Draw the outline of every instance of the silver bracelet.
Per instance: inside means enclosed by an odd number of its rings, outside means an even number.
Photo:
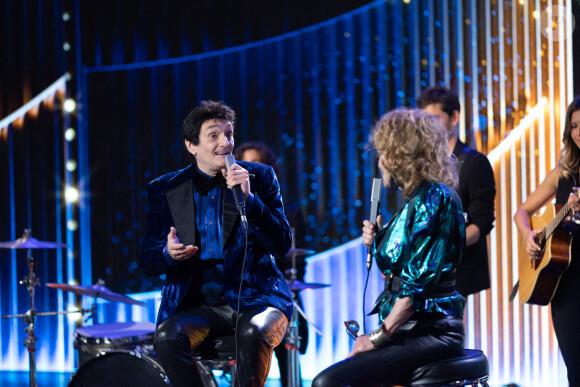
[[[369,335],[369,339],[376,349],[382,347],[386,345],[388,341],[388,338],[382,329],[382,326],[377,329],[378,330],[372,331]]]

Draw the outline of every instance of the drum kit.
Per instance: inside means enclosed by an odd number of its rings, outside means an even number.
[[[28,249],[26,259],[28,273],[19,284],[25,285],[29,294],[30,306],[26,313],[0,316],[0,318],[24,318],[26,335],[24,342],[29,354],[29,383],[31,387],[37,387],[36,368],[36,345],[35,324],[36,316],[42,316],[61,315],[73,313],[90,314],[95,322],[96,304],[97,297],[109,301],[146,306],[146,304],[121,294],[113,292],[104,286],[102,281],[89,287],[75,285],[47,283],[46,287],[73,292],[74,294],[94,297],[92,308],[67,311],[38,312],[35,308],[34,298],[35,292],[35,287],[40,285],[40,281],[36,274],[36,262],[31,253],[31,249],[49,249],[66,248],[65,244],[53,242],[41,241],[31,237],[30,230],[25,230],[24,235],[16,240],[7,242],[0,242],[0,249]],[[122,349],[127,349],[131,350],[149,346],[152,348],[155,325],[151,323],[114,323],[78,328],[75,334],[75,345],[79,352],[79,367],[101,352]],[[145,349],[141,350],[146,353]]]
[[[154,359],[153,343],[155,330],[155,324],[148,322],[132,323],[134,322],[95,325],[77,328],[75,334],[74,346],[78,350],[79,360],[79,370],[72,376],[69,386],[105,385],[107,381],[102,379],[108,375],[116,379],[110,381],[116,385],[124,385],[118,377],[127,378],[125,385],[142,384],[164,386],[170,384],[161,367]],[[25,285],[29,294],[30,306],[26,313],[0,316],[0,318],[24,318],[26,335],[24,342],[29,354],[29,382],[31,387],[37,387],[36,368],[36,348],[35,321],[37,316],[63,315],[73,313],[89,314],[95,320],[97,297],[107,301],[146,306],[147,304],[124,295],[116,293],[107,288],[100,279],[97,284],[88,287],[77,285],[46,283],[47,287],[71,292],[77,295],[94,297],[92,308],[67,311],[37,312],[34,301],[35,287],[40,285],[40,281],[36,274],[36,261],[30,251],[34,249],[52,249],[65,248],[66,244],[36,240],[31,235],[30,230],[25,230],[24,235],[14,241],[0,242],[0,249],[27,249],[26,261],[29,273],[18,283]],[[288,386],[293,387],[301,386],[298,359],[300,339],[298,332],[298,313],[321,335],[320,331],[299,306],[297,302],[299,292],[309,289],[317,289],[330,286],[326,284],[303,282],[297,279],[296,257],[312,255],[315,251],[297,248],[293,246],[285,257],[292,257],[292,265],[288,272],[288,285],[294,296],[294,312],[285,337],[285,344],[288,351]]]
[[[300,345],[300,337],[298,333],[298,313],[302,316],[306,322],[314,328],[318,335],[321,335],[321,332],[316,326],[306,315],[298,304],[298,293],[303,290],[324,288],[330,286],[329,284],[313,283],[307,283],[297,280],[296,257],[312,255],[316,251],[297,248],[294,245],[294,237],[292,247],[286,255],[292,259],[292,263],[291,268],[287,271],[288,275],[287,283],[293,294],[294,300],[294,309],[291,321],[287,329],[287,333],[285,339],[285,344],[288,351],[288,367],[287,386],[292,387],[297,387],[301,386],[300,370],[298,358],[298,349]]]

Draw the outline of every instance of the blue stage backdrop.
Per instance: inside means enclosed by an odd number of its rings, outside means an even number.
[[[319,251],[337,246],[359,236],[363,219],[368,213],[371,179],[377,175],[376,157],[367,151],[369,129],[382,114],[396,106],[414,106],[414,99],[421,88],[445,78],[453,85],[457,68],[440,50],[454,48],[458,41],[435,37],[431,28],[442,28],[440,24],[427,22],[442,17],[452,27],[455,23],[453,1],[445,11],[417,1],[407,6],[401,2],[379,1],[325,22],[270,39],[197,55],[135,63],[85,67],[83,83],[88,162],[86,173],[90,176],[90,224],[80,224],[91,229],[92,279],[102,278],[115,289],[122,292],[148,291],[158,286],[159,280],[142,278],[138,266],[139,239],[143,233],[147,203],[145,187],[148,181],[160,175],[187,166],[188,159],[182,145],[180,130],[185,115],[203,99],[220,99],[231,105],[238,114],[235,139],[238,144],[250,140],[261,140],[270,145],[278,155],[281,167],[280,180],[285,202],[299,205],[307,221],[307,246]],[[398,196],[384,194],[385,208],[394,208]],[[124,46],[119,45],[111,58],[123,58]]]
[[[62,136],[69,122],[62,118],[57,104],[39,134],[30,125],[19,131],[9,128],[1,132],[2,189],[0,216],[11,221],[0,224],[0,240],[14,240],[29,224],[38,239],[67,242],[67,251],[38,251],[42,282],[79,282],[86,287],[101,277],[111,289],[122,294],[159,290],[162,279],[142,277],[138,265],[139,244],[144,231],[147,202],[145,191],[147,182],[161,174],[184,167],[188,162],[181,143],[180,126],[188,111],[204,99],[222,99],[237,111],[236,143],[257,139],[268,143],[280,157],[281,173],[279,177],[285,201],[299,206],[307,221],[307,246],[321,252],[360,237],[362,221],[368,214],[371,179],[377,175],[376,158],[366,149],[370,126],[384,113],[398,106],[412,106],[420,88],[442,82],[458,90],[466,119],[460,126],[462,138],[484,152],[500,141],[516,119],[514,108],[536,103],[538,94],[519,95],[513,83],[497,90],[497,82],[510,78],[516,70],[500,60],[512,44],[496,39],[502,26],[493,19],[498,12],[522,12],[509,2],[490,3],[473,0],[418,0],[409,2],[380,0],[328,21],[268,39],[195,55],[168,57],[163,32],[145,28],[134,36],[134,63],[125,63],[127,45],[112,38],[107,45],[95,45],[94,61],[85,62],[78,56],[73,73],[77,103],[78,134],[72,151]],[[74,367],[72,343],[74,324],[63,317],[39,318],[39,370],[70,370]],[[0,314],[23,313],[29,306],[24,288],[16,282],[26,274],[21,252],[0,252]],[[25,335],[21,320],[3,320],[0,326],[1,368],[27,370],[26,352],[22,345]],[[65,208],[62,197],[64,164],[70,152],[77,156],[78,169],[74,171],[81,198],[74,209]],[[75,308],[75,297],[41,287],[38,291],[38,309],[43,311]],[[384,190],[382,210],[387,219],[399,200],[398,193]],[[332,285],[339,294],[347,294],[349,276]],[[158,55],[153,59],[143,53],[157,41]],[[78,221],[78,229],[64,228],[68,220]],[[73,7],[72,17],[79,21],[79,9]],[[79,56],[78,36],[73,51]],[[65,2],[80,7],[80,1]]]

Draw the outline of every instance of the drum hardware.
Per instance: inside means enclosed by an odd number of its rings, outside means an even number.
[[[0,242],[0,248],[15,249],[28,249],[27,254],[26,261],[28,269],[27,275],[19,283],[26,286],[29,296],[30,308],[26,313],[14,315],[1,316],[1,318],[8,318],[23,317],[25,325],[25,330],[28,335],[25,339],[24,344],[27,347],[29,356],[29,382],[31,387],[37,387],[36,372],[36,344],[37,338],[35,335],[35,317],[56,314],[65,314],[73,312],[37,312],[34,305],[35,286],[39,286],[40,282],[35,272],[37,262],[32,256],[31,249],[49,249],[64,248],[67,246],[61,243],[41,241],[31,237],[31,229],[25,229],[23,236],[15,241]],[[82,311],[73,311],[77,313]]]
[[[292,291],[299,291],[311,289],[317,289],[331,286],[329,284],[313,283],[307,283],[297,280],[290,280],[288,281],[287,281],[289,289]]]
[[[80,386],[85,387],[118,386],[139,386],[162,387],[169,386],[170,383],[162,368],[152,356],[135,351],[117,350],[116,351],[104,352],[98,354],[89,360],[76,371],[71,377],[68,387],[73,387]]]
[[[285,339],[285,343],[288,353],[288,378],[287,382],[288,387],[300,387],[300,372],[298,355],[298,351],[300,344],[300,337],[298,333],[298,314],[302,315],[306,322],[313,326],[317,333],[321,336],[321,332],[312,321],[309,320],[304,312],[299,306],[297,301],[299,300],[298,292],[307,289],[315,289],[329,286],[331,285],[312,283],[310,284],[297,280],[296,257],[298,256],[315,254],[314,250],[301,249],[295,247],[295,229],[292,227],[292,245],[285,257],[292,257],[292,267],[288,271],[290,278],[287,282],[289,287],[293,294],[293,298],[294,308],[291,321],[288,327]]]
[[[153,348],[155,329],[155,324],[150,322],[130,322],[118,323],[99,324],[77,328],[74,337],[73,346],[78,350],[78,367],[80,368],[93,358],[103,353],[121,351],[133,351],[137,353],[152,356],[155,354]]]
[[[97,283],[88,287],[78,285],[74,285],[51,283],[47,283],[46,286],[51,288],[64,290],[66,291],[70,291],[78,295],[85,295],[97,298],[101,298],[108,301],[115,302],[120,302],[128,304],[133,304],[143,306],[147,306],[146,302],[139,301],[127,296],[112,291],[106,287],[103,280],[99,279]]]
[[[98,321],[96,308],[97,302],[97,298],[101,298],[108,301],[115,302],[120,302],[128,304],[132,304],[142,306],[147,306],[147,304],[122,294],[116,293],[107,288],[103,280],[99,279],[96,284],[86,287],[78,285],[73,285],[53,283],[46,283],[46,286],[50,288],[70,291],[78,295],[85,295],[93,297],[93,306],[89,311],[92,313],[86,317],[84,323],[91,317],[93,321]]]

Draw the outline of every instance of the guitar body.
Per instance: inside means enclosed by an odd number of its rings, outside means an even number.
[[[528,253],[525,239],[521,244],[519,250],[519,296],[521,302],[540,305],[546,305],[552,300],[563,272],[569,267],[571,260],[571,247],[572,237],[565,228],[563,221],[546,240],[544,247],[536,260],[532,262]],[[542,214],[531,216],[531,223],[532,229],[543,229],[555,218],[557,213],[563,206],[558,204],[548,204]]]

